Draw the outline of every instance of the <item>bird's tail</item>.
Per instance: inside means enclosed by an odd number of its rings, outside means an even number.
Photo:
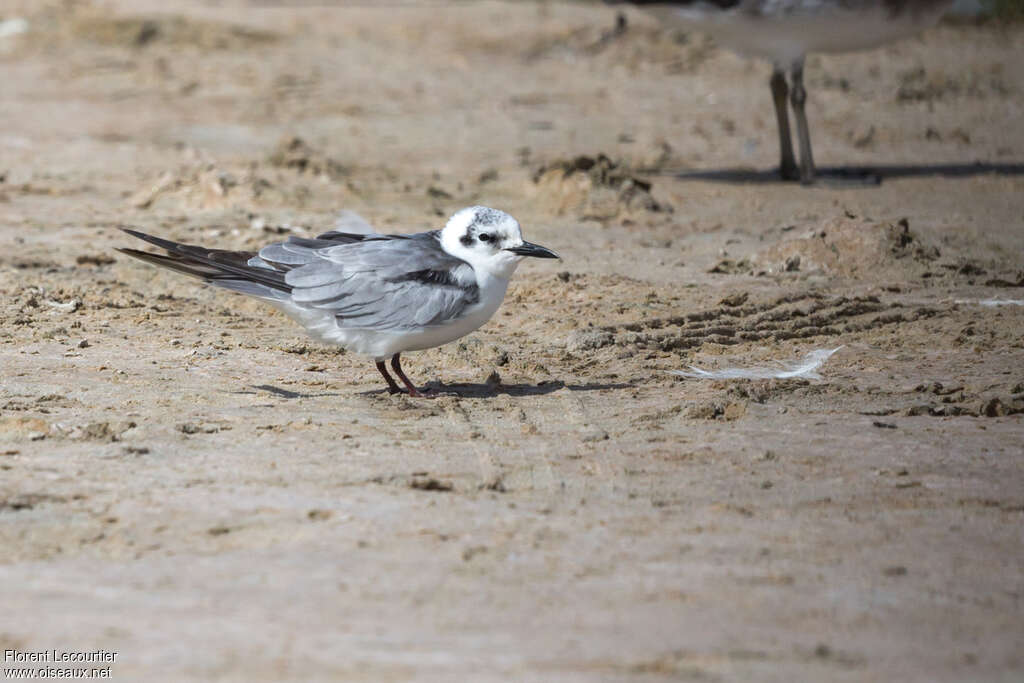
[[[201,279],[212,285],[256,297],[277,301],[288,298],[292,289],[285,281],[285,271],[276,268],[253,252],[217,250],[174,242],[123,227],[124,232],[163,249],[167,254],[153,253],[127,248],[118,248],[117,251],[152,264]]]

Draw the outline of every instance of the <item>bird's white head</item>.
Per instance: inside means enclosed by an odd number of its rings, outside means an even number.
[[[481,206],[473,206],[458,211],[449,220],[441,233],[441,245],[446,252],[469,263],[476,270],[482,270],[494,276],[507,279],[512,275],[520,261],[527,256],[543,258],[559,258],[557,254],[546,248],[523,240],[520,225],[510,214],[494,209]]]

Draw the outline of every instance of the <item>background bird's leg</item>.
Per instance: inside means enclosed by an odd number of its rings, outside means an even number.
[[[389,374],[386,369],[385,361],[377,361],[376,366],[379,371],[387,382],[389,393],[393,394],[402,392],[401,389]]]
[[[804,61],[802,57],[793,63],[791,70],[791,101],[795,114],[800,153],[800,179],[802,183],[807,184],[812,183],[815,179],[815,168],[812,151],[808,124],[805,112],[806,93],[803,82],[803,71]]]
[[[789,90],[784,72],[780,65],[775,65],[770,81],[770,85],[777,119],[780,149],[780,175],[785,180],[795,180],[799,177],[793,150],[789,123],[788,110],[789,104],[788,100]]]
[[[416,397],[422,397],[423,395],[417,390],[415,386],[407,377],[404,373],[400,365],[399,353],[396,353],[391,360],[391,366],[392,368],[399,378],[407,387],[409,396]]]

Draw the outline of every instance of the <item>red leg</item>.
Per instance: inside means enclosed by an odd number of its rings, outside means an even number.
[[[415,386],[405,375],[401,367],[399,358],[400,354],[396,353],[391,360],[391,366],[392,368],[399,378],[407,387],[409,396],[414,397],[423,397],[423,394],[418,391]]]
[[[376,366],[388,384],[388,389],[389,393],[393,394],[402,392],[402,390],[388,373],[384,361],[377,361]]]

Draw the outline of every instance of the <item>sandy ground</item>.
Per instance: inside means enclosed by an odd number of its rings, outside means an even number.
[[[0,38],[0,606],[0,649],[116,650],[115,680],[724,680],[1022,680],[1024,668],[1024,314],[1024,276],[1024,27],[945,24],[917,38],[865,54],[809,59],[810,119],[821,166],[872,166],[884,175],[880,186],[804,188],[771,180],[777,153],[766,66],[633,14],[626,35],[603,41],[615,14],[603,6],[522,3],[276,8],[261,3],[7,2],[0,18],[25,17],[29,31]],[[288,320],[258,304],[116,255],[114,246],[139,246],[116,229],[123,224],[185,241],[239,249],[331,228],[340,209],[355,210],[387,232],[438,228],[453,210],[480,202],[517,215],[529,238],[562,252],[564,261],[524,263],[496,319],[461,342],[406,357],[406,370],[421,383],[462,394],[421,401],[386,394],[370,361],[316,345]],[[670,370],[769,364],[840,346],[816,379],[709,381],[675,377]]]

